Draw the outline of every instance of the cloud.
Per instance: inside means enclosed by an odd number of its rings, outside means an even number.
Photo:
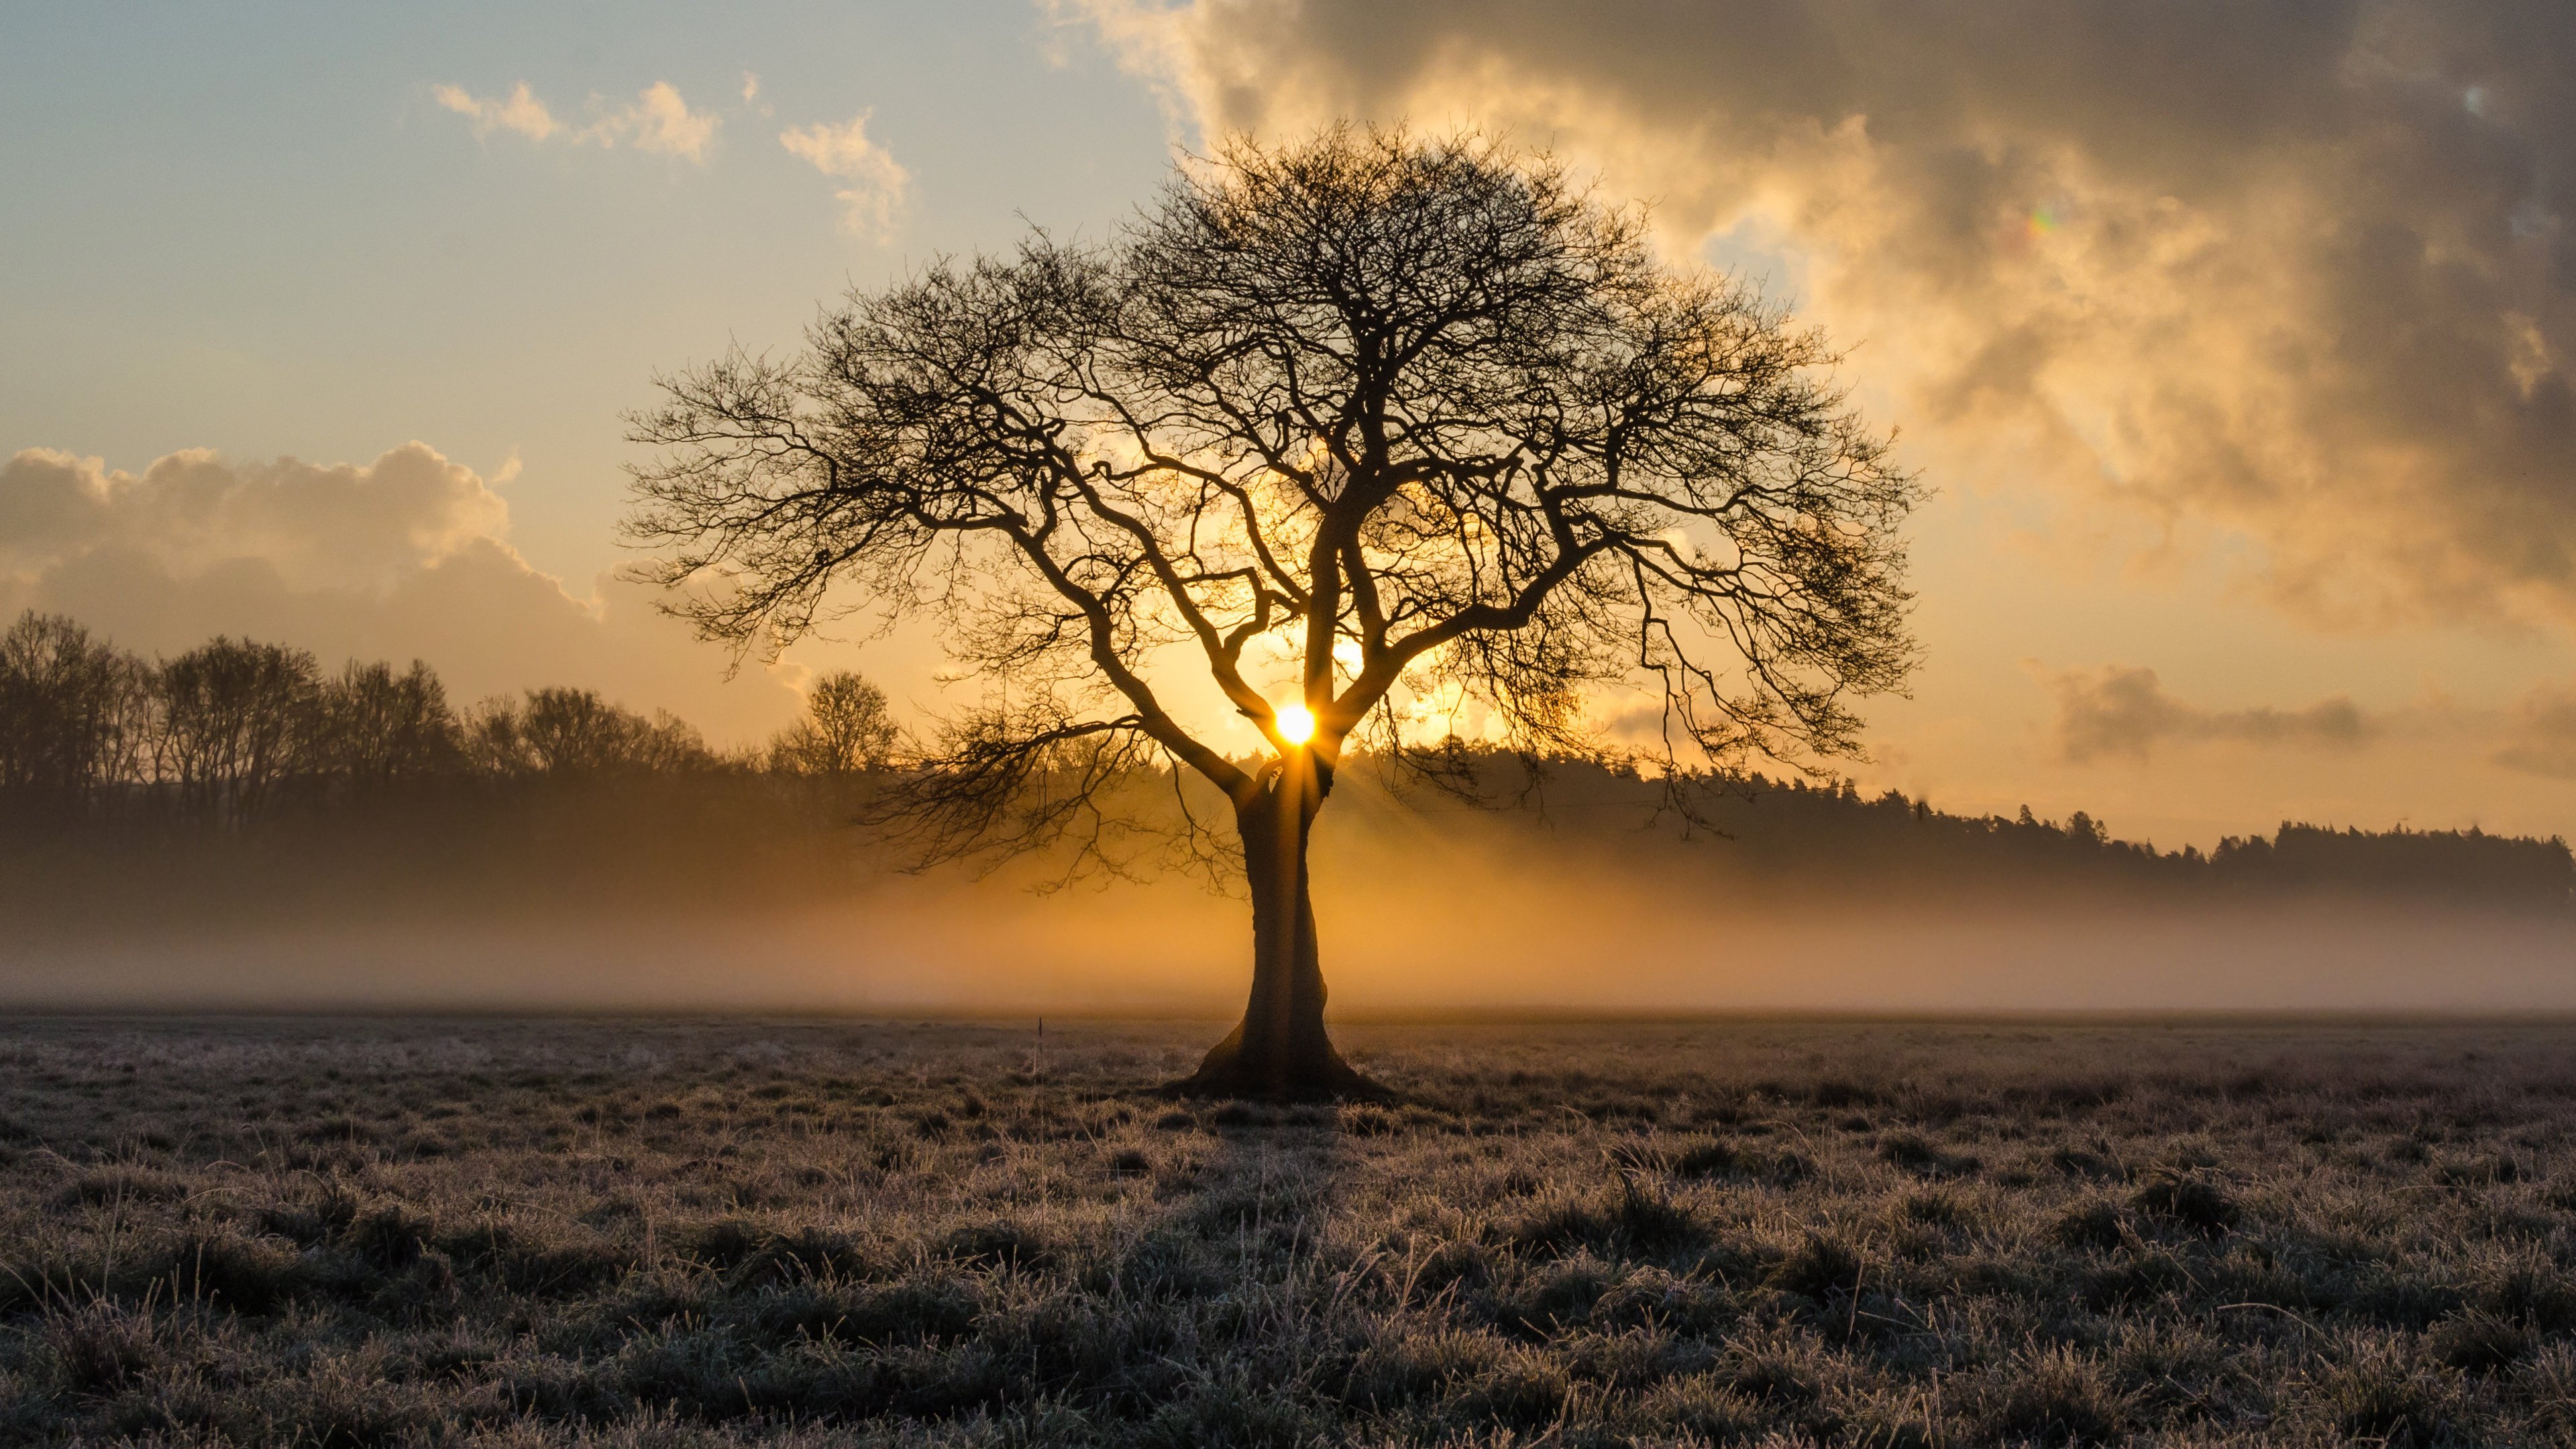
[[[584,134],[584,138],[596,137],[601,145],[611,145],[621,138],[646,152],[684,157],[701,165],[720,120],[712,113],[692,113],[673,86],[659,81],[642,92],[637,101],[608,116]]]
[[[2524,695],[2508,712],[2507,742],[2489,757],[2492,763],[2519,772],[2553,779],[2576,780],[2576,685],[2555,684],[2538,686]]]
[[[785,674],[747,669],[733,684],[721,682],[725,658],[652,609],[642,589],[602,580],[586,599],[532,566],[507,543],[508,505],[490,480],[414,441],[363,464],[235,463],[203,449],[170,454],[136,474],[107,468],[102,461],[44,449],[24,450],[0,465],[0,618],[28,608],[64,612],[139,653],[175,653],[221,631],[310,648],[330,667],[343,658],[427,659],[461,702],[550,682],[590,686],[640,707],[670,707],[723,741],[767,733],[797,706]]]
[[[2056,699],[2055,739],[2062,757],[2077,763],[2123,754],[2143,761],[2156,746],[2176,741],[2226,741],[2263,746],[2348,750],[2368,744],[2387,729],[2387,720],[2364,712],[2349,697],[2334,697],[2294,711],[2267,707],[2227,711],[2207,710],[2176,698],[2164,690],[2154,669],[2113,665],[2094,670],[2050,671],[2034,666]]]
[[[540,142],[554,134],[560,126],[544,103],[534,98],[528,85],[520,81],[507,99],[479,99],[454,85],[440,85],[434,89],[434,97],[445,108],[470,118],[477,137],[487,136],[496,129],[506,129]]]
[[[2261,587],[2294,616],[2338,628],[2417,620],[2576,619],[2576,87],[2576,11],[2566,1],[2132,4],[2130,0],[1983,0],[1935,8],[1881,0],[1720,0],[1688,7],[1626,0],[1571,7],[1530,0],[1203,0],[1167,7],[1122,0],[1063,1],[1164,94],[1184,127],[1284,132],[1340,115],[1497,127],[1602,170],[1616,193],[1652,196],[1675,250],[1728,256],[1775,235],[1795,260],[1803,310],[1861,349],[1856,376],[1892,397],[1914,453],[1946,481],[2011,474],[2085,503],[2133,510],[2175,548],[2254,540]]]
[[[477,98],[459,87],[441,84],[432,91],[440,106],[471,118],[478,138],[497,130],[509,130],[540,143],[561,133],[573,145],[595,145],[607,150],[623,144],[648,153],[679,157],[703,165],[721,119],[712,112],[694,112],[671,84],[658,81],[640,92],[635,100],[611,111],[597,95],[590,99],[591,124],[574,129],[565,127],[523,81],[517,84],[507,99]],[[757,84],[747,77],[746,100]]]
[[[172,574],[193,574],[230,559],[261,558],[289,588],[304,589],[382,589],[407,572],[436,565],[477,540],[498,539],[506,529],[508,506],[483,478],[415,441],[364,465],[317,466],[290,459],[236,466],[208,450],[187,450],[158,459],[139,476],[105,469],[102,462],[42,449],[20,452],[0,470],[0,572],[38,578],[85,554],[108,548],[131,553]]]
[[[851,183],[834,194],[844,205],[843,227],[855,235],[881,237],[890,231],[907,198],[911,177],[888,150],[864,134],[871,112],[864,112],[842,126],[823,124],[781,132],[781,146],[829,177]]]

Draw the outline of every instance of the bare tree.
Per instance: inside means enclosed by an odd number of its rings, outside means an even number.
[[[397,675],[388,663],[351,661],[337,678],[321,684],[319,702],[321,732],[316,765],[347,780],[352,789],[372,792],[453,770],[462,760],[462,731],[437,674],[417,659],[406,672]]]
[[[854,672],[836,671],[818,677],[806,694],[807,714],[782,729],[769,748],[771,767],[797,774],[839,777],[870,769],[884,762],[898,735],[884,691]]]
[[[162,663],[151,675],[156,714],[153,748],[157,775],[176,787],[183,807],[230,826],[244,825],[273,806],[286,782],[307,767],[316,735],[318,682],[314,657],[302,649],[220,637]]]
[[[141,663],[63,615],[39,615],[30,609],[0,636],[0,805],[14,821],[55,820],[78,812],[102,789],[130,779],[145,735],[145,670]]]
[[[572,687],[543,687],[526,691],[523,703],[501,697],[483,702],[464,724],[466,748],[477,768],[497,775],[575,778],[648,771],[678,772],[711,767],[715,761],[696,729],[666,711],[649,718],[609,701],[592,690]]]
[[[1367,1089],[1330,1044],[1305,860],[1311,827],[1347,749],[1409,750],[1463,708],[1480,711],[1520,751],[1577,755],[1611,748],[1584,720],[1587,693],[1642,684],[1660,690],[1666,768],[1854,750],[1853,697],[1898,686],[1912,659],[1899,527],[1918,491],[1821,372],[1834,360],[1821,339],[1732,279],[1659,265],[1637,214],[1600,204],[1553,163],[1480,140],[1339,127],[1276,150],[1240,140],[1183,167],[1159,203],[1100,246],[1031,237],[1014,256],[947,265],[827,311],[791,360],[735,354],[664,381],[665,403],[633,423],[658,460],[638,470],[630,536],[658,552],[663,582],[722,581],[676,596],[705,635],[771,651],[845,604],[934,614],[952,651],[992,686],[987,701],[954,720],[901,798],[934,856],[1109,837],[1102,802],[1147,767],[1184,766],[1223,793],[1250,886],[1255,950],[1248,1012],[1192,1078],[1202,1090],[1304,1095]],[[1267,759],[1232,760],[1164,694],[1186,658],[1261,735]]]

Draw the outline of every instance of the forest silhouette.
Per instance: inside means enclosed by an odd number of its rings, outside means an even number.
[[[645,714],[586,689],[556,685],[456,708],[430,665],[351,660],[334,673],[291,645],[224,638],[148,662],[64,617],[26,613],[0,637],[0,845],[12,858],[18,919],[69,909],[61,884],[153,861],[164,898],[141,909],[225,911],[297,896],[338,897],[371,875],[398,889],[429,861],[490,900],[667,897],[673,890],[796,897],[914,864],[898,836],[861,827],[876,796],[923,767],[900,754],[883,693],[853,674],[826,675],[809,689],[810,711],[764,743],[719,749],[670,713]],[[1732,880],[1856,897],[1921,894],[2023,903],[2098,892],[2213,904],[2335,895],[2556,914],[2576,904],[2576,864],[2565,841],[2463,831],[2373,830],[2284,821],[2274,833],[2229,837],[2207,852],[2118,839],[2083,810],[2063,820],[1949,813],[1895,791],[1866,797],[1848,782],[1715,771],[1677,783],[1593,759],[1527,761],[1500,750],[1468,751],[1462,767],[1483,808],[1364,755],[1345,771],[1363,820],[1493,813],[1492,828],[1535,852],[1696,865]],[[1147,773],[1133,783],[1139,796],[1172,795],[1170,776]],[[245,894],[243,872],[256,868],[263,884]]]

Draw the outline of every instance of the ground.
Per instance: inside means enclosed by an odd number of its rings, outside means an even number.
[[[2565,1026],[1709,1024],[1345,1028],[1352,1058],[1403,1096],[1395,1105],[1276,1109],[1165,1100],[1147,1089],[1193,1064],[1216,1024],[711,1022],[30,1019],[0,1025],[0,1441],[35,1444],[960,1444],[2576,1444],[2576,1030]]]

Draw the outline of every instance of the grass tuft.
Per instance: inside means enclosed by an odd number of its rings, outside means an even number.
[[[2233,1231],[2242,1215],[2237,1202],[2212,1181],[2178,1169],[2160,1169],[2130,1197],[2130,1206],[2140,1214],[2211,1238]]]

